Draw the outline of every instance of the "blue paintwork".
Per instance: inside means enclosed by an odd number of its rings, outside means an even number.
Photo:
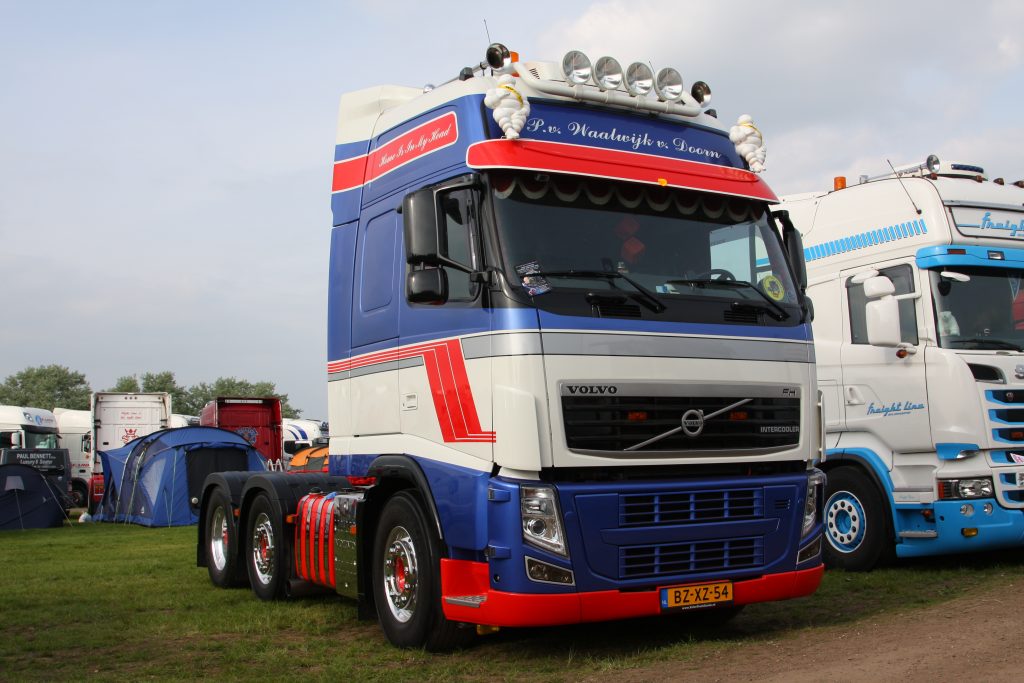
[[[912,503],[895,503],[892,492],[893,485],[886,466],[879,456],[868,449],[833,449],[826,452],[829,457],[841,454],[872,469],[883,484],[883,492],[888,503],[896,535],[896,556],[901,557],[917,557],[1010,547],[1024,542],[1024,510],[1004,508],[994,499],[936,501],[932,504]],[[937,530],[939,534],[937,538],[898,538],[901,531]],[[965,518],[958,512],[963,503],[973,503],[976,511],[972,518]],[[979,529],[978,537],[964,538],[959,530],[965,527],[974,527]],[[984,515],[981,510],[986,501],[993,503],[994,509],[992,515]],[[934,521],[927,521],[921,513],[930,509],[934,514]],[[956,444],[976,448],[977,444]]]
[[[942,443],[936,443],[936,447],[937,457],[941,460],[956,460],[959,453],[966,450],[977,450],[981,447],[977,444],[971,443],[944,442]]]
[[[649,587],[715,579],[741,580],[767,574],[796,570],[797,551],[821,533],[820,523],[803,540],[799,536],[808,474],[778,475],[765,478],[705,478],[671,482],[560,483],[556,486],[570,554],[568,559],[525,543],[522,535],[519,482],[438,461],[412,456],[425,473],[439,515],[443,536],[451,558],[485,560],[484,549],[491,547],[490,572],[493,589],[527,593],[555,593]],[[755,568],[625,580],[615,579],[619,545],[649,544],[764,535],[764,564]],[[719,521],[656,527],[619,527],[617,494],[745,489],[763,488],[764,516],[758,519],[723,523]],[[576,587],[539,583],[526,579],[524,565],[526,555],[574,571]],[[329,456],[330,474],[363,475],[376,455]],[[815,558],[799,567],[815,566],[821,560]],[[776,505],[776,501],[789,501],[788,506]]]
[[[922,219],[868,230],[849,237],[835,239],[828,242],[807,246],[804,250],[805,258],[808,262],[846,253],[852,251],[868,248],[894,241],[906,239],[927,234],[928,230],[926,222]]]
[[[967,501],[960,500],[936,501],[933,506],[935,521],[932,527],[938,531],[938,537],[930,539],[905,539],[896,546],[896,555],[901,558],[980,551],[1019,546],[1024,540],[1024,510],[1003,508],[993,499],[975,499]],[[960,508],[965,502],[974,506],[975,512],[970,518],[960,514]],[[966,527],[978,528],[977,536],[969,538],[962,536],[961,529]],[[987,515],[981,511],[985,503],[993,504],[993,514]]]
[[[916,263],[920,269],[930,269],[953,266],[972,266],[1011,269],[1019,269],[1024,268],[1024,249],[957,244],[927,247],[920,249],[916,252]],[[991,259],[989,253],[997,252],[1003,255],[1003,259]],[[950,254],[946,252],[951,249],[964,250],[965,254]]]

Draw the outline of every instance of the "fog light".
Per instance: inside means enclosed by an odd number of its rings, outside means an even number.
[[[531,557],[526,557],[526,569],[528,577],[533,581],[547,583],[553,583],[563,585],[574,585],[574,576],[572,571],[567,569],[546,563]]]
[[[963,504],[960,509],[960,513],[965,516],[972,516],[974,513],[974,506],[971,504]]]
[[[603,56],[598,59],[594,68],[594,79],[599,88],[603,90],[617,90],[623,81],[623,71],[618,61],[611,57],[607,56]]]
[[[684,86],[681,74],[675,68],[663,68],[658,73],[655,82],[655,89],[659,98],[664,101],[676,101],[681,97],[684,91]]]
[[[976,537],[978,534],[978,528],[961,528],[961,532],[963,536],[968,538],[972,537]]]
[[[800,564],[813,558],[819,555],[821,551],[821,537],[820,535],[815,538],[815,540],[799,551],[797,559],[797,564]]]
[[[634,62],[626,69],[626,87],[630,94],[640,97],[645,96],[650,93],[653,87],[654,76],[650,67],[643,63],[639,62]]]
[[[983,512],[987,515],[991,515],[993,512],[994,508],[992,504],[990,503],[985,503],[983,507]]]
[[[567,81],[575,85],[581,85],[590,80],[592,71],[591,63],[588,57],[584,53],[574,50],[569,52],[564,56],[562,64],[563,73]]]

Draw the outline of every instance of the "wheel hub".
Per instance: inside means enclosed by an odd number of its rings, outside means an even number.
[[[412,618],[417,604],[418,582],[416,547],[410,534],[404,527],[396,526],[389,535],[386,543],[383,567],[385,594],[389,609],[398,621],[407,622]]]
[[[227,561],[227,549],[229,545],[227,518],[223,507],[217,507],[214,511],[210,527],[210,545],[212,560],[214,565],[217,570],[222,571],[226,567]]]
[[[832,495],[826,504],[826,531],[829,542],[838,552],[851,553],[858,549],[864,541],[866,530],[866,522],[863,505],[857,497],[848,491],[839,491]]]
[[[256,518],[253,530],[253,564],[256,571],[257,577],[262,584],[269,585],[273,579],[275,552],[275,543],[273,527],[268,515],[262,513]]]

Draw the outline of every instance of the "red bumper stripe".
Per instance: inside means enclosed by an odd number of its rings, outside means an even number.
[[[441,559],[442,601],[445,615],[449,620],[495,626],[513,627],[550,626],[621,619],[661,614],[659,590],[633,592],[605,591],[561,594],[519,594],[491,590],[489,586],[488,564],[479,562]],[[758,579],[734,582],[734,605],[796,598],[812,594],[820,584],[824,571],[823,565],[810,569],[763,576]],[[449,603],[447,598],[486,595],[479,607]]]
[[[467,165],[473,168],[511,168],[582,175],[701,190],[723,194],[777,202],[776,195],[759,176],[747,170],[656,156],[647,154],[535,140],[490,140],[470,145],[467,154]]]

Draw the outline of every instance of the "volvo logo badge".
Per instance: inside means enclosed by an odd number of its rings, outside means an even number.
[[[1019,364],[1015,366],[1015,370],[1014,372],[1016,379],[1024,380],[1024,364]]]
[[[689,437],[696,437],[700,435],[703,430],[704,422],[704,415],[702,410],[691,409],[683,413],[681,420],[682,431]]]

